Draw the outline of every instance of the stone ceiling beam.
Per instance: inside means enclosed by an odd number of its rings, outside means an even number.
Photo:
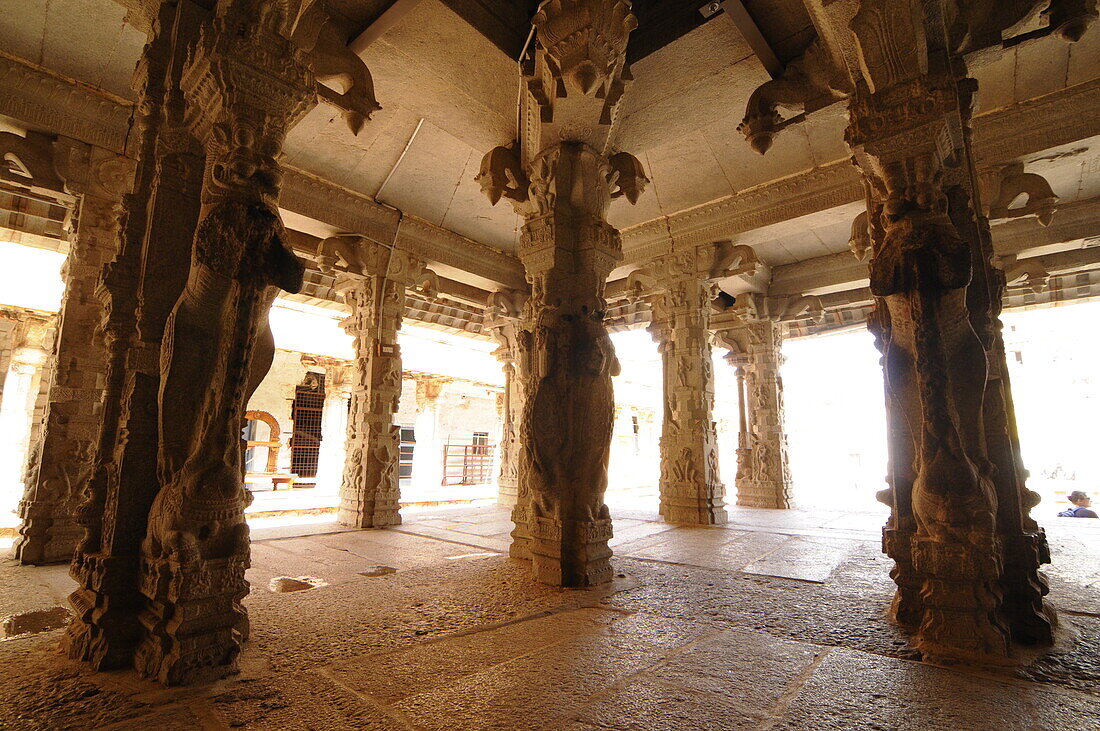
[[[725,12],[741,34],[762,65],[773,79],[779,77],[783,70],[783,65],[763,35],[741,0],[721,0],[703,7],[708,8],[716,4]]]
[[[840,160],[700,206],[623,230],[624,264],[641,263],[671,250],[673,239],[680,245],[691,245],[726,238],[754,229],[854,202],[864,196],[854,169],[847,160]],[[9,116],[34,129],[60,134],[116,152],[126,152],[132,106],[123,100],[12,59],[0,55],[0,115]],[[1100,135],[1100,116],[1087,112],[1100,107],[1100,78],[976,117],[974,121],[974,155],[983,168]],[[288,167],[281,204],[284,209],[346,231],[358,233],[385,241],[391,240],[398,212],[371,199]],[[474,275],[515,289],[526,286],[518,259],[435,226],[435,236],[426,233],[433,225],[422,221],[409,241],[424,249],[435,248],[439,263],[458,268],[469,266]],[[448,251],[456,243],[463,251]]]
[[[26,125],[36,129],[66,136],[118,153],[126,153],[129,136],[132,105],[118,97],[84,86],[64,77],[4,56],[0,54],[0,115],[11,117]]]
[[[372,43],[383,35],[409,13],[422,0],[395,0],[392,5],[388,8],[375,20],[348,44],[350,49],[357,55],[361,53]]]
[[[1100,247],[1089,247],[1036,256],[1025,260],[1036,265],[1049,275],[1049,282],[1041,288],[1035,288],[1028,282],[1017,282],[1009,285],[1005,293],[1004,306],[1008,309],[1095,297],[1100,293]],[[825,312],[824,316],[815,322],[805,320],[789,323],[791,337],[802,337],[840,330],[866,326],[866,319],[873,308],[873,295],[867,286],[860,287],[820,296],[820,300]],[[1087,283],[1081,284],[1076,280],[1081,275],[1086,275]]]

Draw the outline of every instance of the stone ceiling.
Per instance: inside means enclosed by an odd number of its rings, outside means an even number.
[[[473,180],[485,151],[514,139],[519,75],[511,51],[523,34],[534,3],[495,0],[400,0],[411,9],[361,53],[373,75],[382,109],[356,138],[351,135],[334,109],[319,105],[288,136],[286,151],[288,165],[502,252],[514,252],[519,221],[508,205],[490,206]],[[634,81],[625,95],[613,137],[614,146],[637,155],[652,182],[635,207],[616,200],[609,217],[612,224],[626,231],[657,225],[688,210],[734,200],[755,188],[846,160],[844,102],[825,108],[781,133],[766,157],[755,154],[736,130],[750,92],[771,77],[728,14],[703,19],[696,0],[665,2],[636,1],[641,26],[631,40]],[[116,0],[0,0],[0,47],[4,53],[124,99],[133,99],[130,81],[145,35],[125,22],[126,8]],[[1072,45],[1051,37],[994,54],[973,72],[980,82],[979,115],[1090,80],[1100,71],[1100,33],[1094,30]],[[860,204],[848,203],[736,234],[739,242],[753,245],[768,264],[780,266],[847,250],[850,223]],[[1026,156],[1029,171],[1045,175],[1064,202],[1100,196],[1100,162],[1092,139]],[[781,62],[795,57],[813,35],[813,26],[802,0],[749,0],[744,4]],[[350,39],[377,22],[395,0],[331,0],[332,7],[345,18]]]

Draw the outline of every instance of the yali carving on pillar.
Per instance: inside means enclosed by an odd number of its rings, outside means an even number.
[[[965,77],[965,66],[947,50],[953,47],[942,19],[925,13],[920,4],[864,0],[851,23],[862,77],[851,102],[847,139],[864,179],[868,213],[853,225],[852,249],[858,254],[871,253],[870,281],[877,307],[869,325],[883,354],[890,447],[889,488],[879,495],[893,509],[883,534],[884,550],[896,561],[892,574],[898,588],[893,607],[894,618],[916,632],[916,643],[927,660],[1001,665],[1011,653],[1009,637],[1025,637],[1034,642],[1049,641],[1049,623],[1042,610],[1041,535],[1027,517],[1007,424],[1014,418],[1004,400],[1008,384],[990,375],[1004,367],[996,320],[1003,288],[993,267],[987,224],[979,221],[977,181],[969,148],[970,107],[976,83]],[[1030,180],[1023,181],[1042,198],[1051,199]]]
[[[270,365],[274,348],[266,316],[277,288],[295,293],[301,286],[304,268],[289,248],[276,206],[281,176],[277,158],[288,128],[314,104],[312,77],[299,53],[281,31],[287,26],[278,6],[251,0],[220,3],[215,18],[205,29],[182,77],[189,126],[205,146],[207,158],[199,222],[195,233],[188,281],[167,322],[161,353],[159,472],[162,487],[153,504],[143,551],[146,637],[134,660],[140,671],[171,684],[216,677],[232,670],[247,630],[247,617],[240,602],[247,593],[248,531],[242,512],[249,499],[242,481],[241,430],[247,400]],[[192,587],[182,597],[168,589],[177,581]]]

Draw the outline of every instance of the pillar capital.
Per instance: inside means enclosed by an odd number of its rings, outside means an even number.
[[[186,102],[184,118],[193,135],[205,144],[207,152],[206,178],[203,189],[203,204],[230,199],[261,200],[270,205],[276,204],[281,174],[275,158],[290,127],[316,104],[313,76],[300,49],[284,35],[275,11],[261,11],[247,0],[219,3],[213,19],[205,25],[184,69],[180,84]]]
[[[54,166],[64,183],[65,190],[74,195],[88,195],[115,203],[121,203],[123,196],[132,190],[136,166],[136,160],[70,138],[58,137],[53,144]]]

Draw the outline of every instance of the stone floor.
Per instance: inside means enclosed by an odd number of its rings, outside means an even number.
[[[380,531],[343,531],[315,516],[255,525],[249,606],[253,630],[238,676],[205,687],[165,689],[128,671],[94,674],[56,652],[61,629],[32,632],[61,623],[58,613],[26,614],[61,607],[72,586],[64,567],[28,568],[0,562],[0,617],[14,616],[0,645],[0,728],[31,729],[486,729],[1100,729],[1100,521],[1047,521],[1056,562],[1050,571],[1053,599],[1063,619],[1059,646],[1041,658],[1023,658],[1017,671],[997,676],[925,666],[883,614],[891,594],[889,562],[878,550],[879,514],[732,509],[729,527],[680,529],[660,523],[651,511],[615,507],[615,583],[595,590],[561,590],[533,584],[524,563],[507,559],[509,515],[493,505],[408,509],[402,527]]]

